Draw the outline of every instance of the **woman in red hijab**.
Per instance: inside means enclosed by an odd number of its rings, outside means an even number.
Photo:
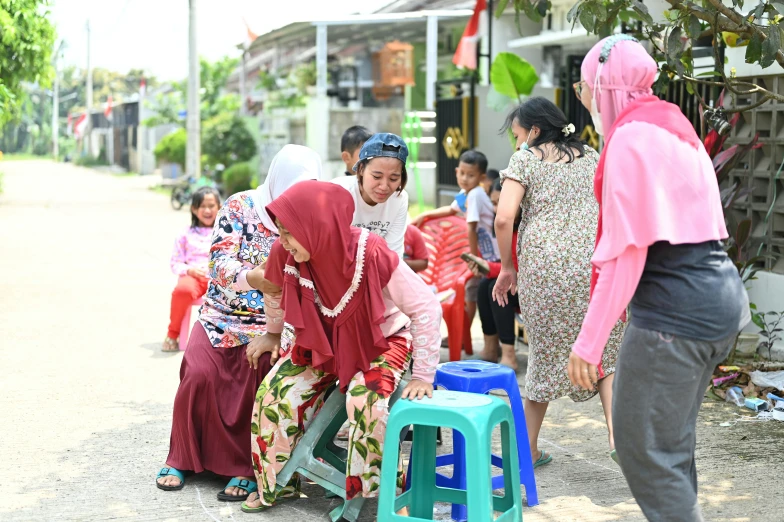
[[[276,477],[322,404],[325,391],[337,381],[345,395],[350,418],[346,492],[347,498],[376,496],[388,414],[388,400],[413,357],[412,380],[403,392],[403,398],[431,396],[436,365],[439,361],[441,307],[432,292],[379,236],[351,226],[354,208],[350,194],[335,184],[309,181],[297,184],[267,207],[281,234],[268,259],[265,278],[282,289],[282,297],[266,295],[270,318],[262,349],[272,351],[273,360],[281,357],[259,387],[252,417],[252,457],[259,488],[242,506],[244,512],[259,512],[282,497],[298,496],[298,484],[291,484],[276,494]],[[296,344],[284,341],[280,352],[283,315],[285,309],[285,322],[294,327]],[[402,486],[402,465],[399,467],[398,484]],[[256,354],[248,353],[249,362]]]

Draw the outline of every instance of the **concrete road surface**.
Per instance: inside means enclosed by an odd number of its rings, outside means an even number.
[[[123,177],[46,161],[1,162],[5,192],[0,197],[0,515],[2,521],[75,520],[323,521],[336,500],[327,500],[317,486],[306,487],[309,498],[275,508],[262,515],[240,513],[239,504],[218,502],[214,494],[226,483],[223,477],[206,476],[189,479],[183,491],[166,493],[154,487],[154,477],[167,455],[172,406],[182,355],[160,353],[160,344],[166,332],[169,298],[175,280],[167,266],[174,236],[190,223],[187,211],[173,212],[166,198],[148,189],[149,178]],[[609,458],[606,432],[598,399],[581,405],[563,399],[552,404],[542,432],[542,445],[555,459],[537,472],[541,505],[523,510],[526,522],[643,520],[619,470]],[[706,403],[700,416],[698,459],[702,503],[707,520],[740,521],[784,521],[784,423],[753,422],[725,404]],[[370,502],[362,520],[373,520],[376,502]],[[437,518],[447,519],[448,507],[438,505]],[[526,348],[521,345],[519,357],[524,370]]]

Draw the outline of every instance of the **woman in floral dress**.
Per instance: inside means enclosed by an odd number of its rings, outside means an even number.
[[[321,163],[318,154],[303,146],[287,145],[274,157],[264,184],[257,189],[238,193],[228,198],[219,212],[214,229],[209,264],[209,286],[197,323],[194,327],[180,370],[180,384],[175,398],[169,455],[156,480],[158,488],[169,491],[184,487],[184,471],[201,472],[207,469],[215,474],[234,478],[218,494],[219,500],[242,501],[255,489],[248,436],[254,394],[271,366],[269,354],[258,353],[250,367],[245,353],[255,348],[266,329],[265,300],[266,281],[263,276],[263,265],[279,233],[264,207],[294,184],[304,180],[318,179],[321,175]]]
[[[551,102],[543,98],[533,98],[522,104],[509,115],[507,124],[514,134],[518,149],[501,175],[504,182],[495,224],[503,267],[496,283],[493,295],[498,302],[505,303],[508,291],[520,286],[519,303],[529,337],[529,354],[525,388],[526,419],[532,455],[536,467],[550,462],[553,457],[538,449],[537,439],[549,402],[568,395],[573,401],[585,401],[599,393],[608,427],[611,456],[615,458],[611,414],[613,373],[624,327],[619,321],[612,333],[602,360],[602,372],[596,389],[584,390],[571,384],[567,370],[571,348],[579,333],[588,307],[592,256],[599,209],[593,191],[593,179],[599,155],[578,139],[563,113]],[[519,229],[517,250],[519,273],[515,274],[511,244],[515,214],[521,204],[523,215]]]
[[[325,393],[336,381],[345,394],[350,423],[346,477],[346,498],[377,496],[379,485],[380,465],[385,444],[389,398],[413,358],[412,379],[402,393],[402,398],[431,396],[436,367],[439,360],[441,310],[438,301],[422,280],[388,248],[382,237],[351,225],[354,211],[350,193],[329,182],[302,182],[267,207],[281,231],[280,240],[273,247],[265,273],[270,282],[282,288],[282,297],[269,297],[270,320],[268,331],[261,339],[271,344],[273,359],[277,358],[284,316],[272,310],[285,310],[285,322],[295,328],[296,344],[283,343],[280,359],[258,388],[250,432],[253,460],[259,491],[250,495],[241,508],[247,512],[260,512],[285,497],[298,496],[296,479],[277,492],[275,479],[323,403]],[[398,487],[403,485],[402,463],[398,465]],[[398,443],[396,435],[389,433],[392,445]]]

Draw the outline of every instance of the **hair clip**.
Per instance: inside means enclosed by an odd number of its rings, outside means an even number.
[[[562,130],[563,134],[568,137],[569,135],[574,134],[576,130],[574,125],[570,123],[571,124],[566,125]]]
[[[626,34],[617,34],[608,38],[605,42],[602,48],[599,59],[599,63],[604,63],[608,60],[609,56],[611,50],[614,45],[621,41],[628,41],[639,42],[637,39],[630,35]]]

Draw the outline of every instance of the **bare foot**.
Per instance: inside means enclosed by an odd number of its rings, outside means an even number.
[[[490,336],[485,334],[484,339],[484,347],[479,357],[480,359],[488,362],[497,363],[498,361],[498,354],[501,346],[497,335]]]
[[[247,490],[239,487],[229,487],[224,490],[225,495],[238,496],[243,496],[247,494]],[[255,477],[250,477],[241,476],[237,477],[240,480],[244,480],[255,481]]]
[[[516,371],[518,370],[518,365],[517,358],[514,345],[502,344],[501,347],[502,356],[501,357],[500,364],[507,366],[511,368]]]
[[[257,508],[263,506],[258,492],[252,492],[245,501],[245,505],[249,508]],[[228,489],[227,492],[228,494]]]

